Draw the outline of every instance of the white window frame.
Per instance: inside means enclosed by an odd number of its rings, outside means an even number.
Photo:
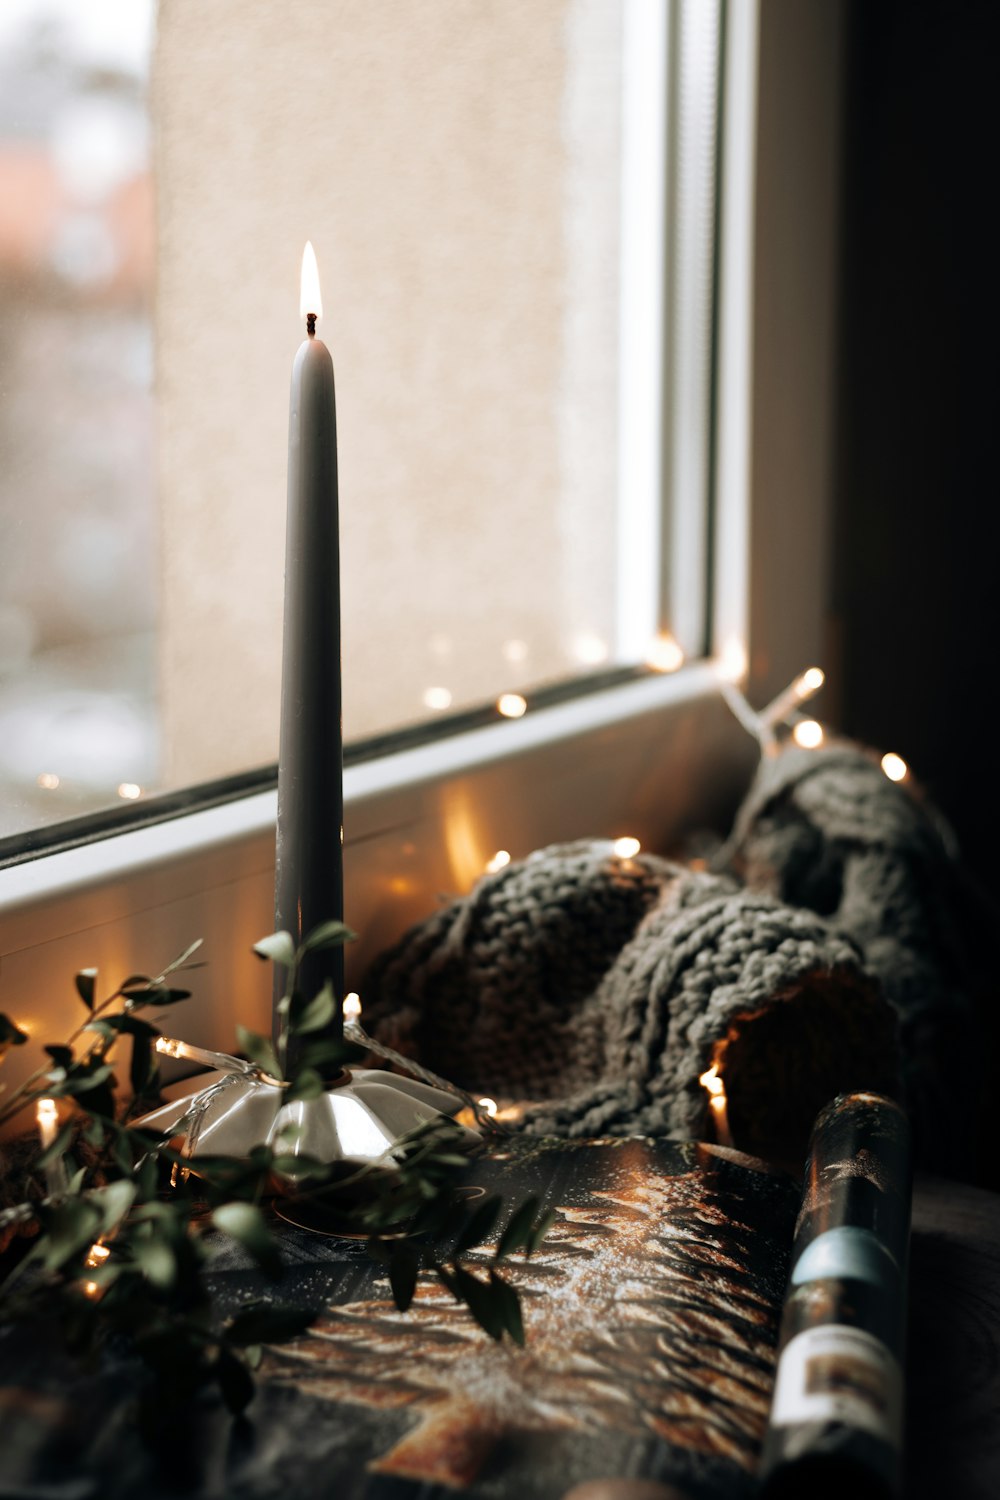
[[[348,979],[356,987],[371,956],[445,897],[466,889],[489,857],[502,847],[516,857],[553,840],[635,834],[648,847],[669,849],[686,829],[726,817],[753,773],[757,751],[723,705],[712,660],[644,679],[351,768],[345,774],[347,919],[363,936],[349,952]],[[60,1036],[79,1016],[71,975],[94,964],[114,983],[129,972],[163,963],[200,936],[210,965],[197,976],[196,997],[178,1012],[175,1025],[191,1041],[223,1047],[231,1043],[234,1023],[267,1026],[270,978],[249,947],[272,926],[275,794],[267,792],[0,870],[0,1007],[38,1037]],[[792,595],[782,633],[757,638],[750,594],[751,536],[768,505],[779,511],[784,497],[751,494],[755,450],[766,438],[771,409],[754,384],[755,247],[763,243],[755,209],[758,33],[768,42],[758,0],[728,0],[725,10],[727,67],[716,349],[721,368],[715,407],[714,650],[735,639],[766,655],[769,670],[790,679],[804,664],[800,649],[817,637],[822,593],[808,575]],[[828,70],[827,37],[813,36],[803,47],[816,70]],[[793,393],[801,413],[824,397],[806,383]],[[10,1084],[30,1059],[12,1052],[4,1065]],[[800,69],[803,57],[792,55],[781,65]]]

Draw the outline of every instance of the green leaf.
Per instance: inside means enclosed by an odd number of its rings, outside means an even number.
[[[213,1370],[224,1402],[228,1410],[234,1415],[241,1415],[255,1395],[255,1386],[253,1378],[245,1362],[230,1350],[220,1346]]]
[[[157,1027],[135,1015],[129,1012],[123,1012],[102,1018],[102,1020],[89,1023],[87,1029],[94,1029],[102,1025],[107,1025],[112,1031],[151,1039],[160,1035]]]
[[[63,1155],[72,1139],[74,1131],[73,1123],[71,1122],[62,1127],[50,1145],[42,1151],[36,1159],[34,1165],[37,1170],[41,1170]]]
[[[35,1252],[45,1269],[58,1270],[95,1240],[102,1222],[102,1215],[97,1206],[79,1197],[68,1197],[55,1205],[39,1212],[46,1231]]]
[[[314,1310],[281,1303],[268,1304],[261,1302],[249,1304],[240,1310],[226,1326],[225,1335],[228,1343],[240,1346],[250,1346],[261,1343],[282,1343],[299,1336],[315,1321],[317,1314]]]
[[[88,1010],[93,1011],[96,980],[98,971],[96,968],[86,968],[79,971],[75,976],[75,985],[79,995]]]
[[[102,1232],[108,1233],[115,1229],[125,1217],[134,1202],[137,1190],[134,1182],[123,1178],[114,1181],[101,1188],[94,1190],[87,1195],[87,1201],[97,1206],[102,1216]]]
[[[141,990],[147,988],[155,982],[151,976],[143,974],[134,974],[125,979],[119,988],[118,994],[124,994],[130,991]]]
[[[420,1263],[419,1256],[410,1248],[404,1245],[393,1247],[389,1264],[389,1280],[395,1305],[402,1312],[407,1311],[412,1301],[416,1286]]]
[[[0,1058],[10,1046],[19,1046],[24,1044],[28,1039],[27,1033],[23,1032],[6,1014],[0,1012]]]
[[[133,1038],[132,1053],[130,1063],[130,1084],[135,1097],[141,1096],[156,1072],[151,1046],[148,1037],[136,1036]]]
[[[295,948],[294,941],[290,933],[282,931],[263,938],[253,945],[253,951],[264,960],[269,960],[286,969],[290,969],[295,963]]]
[[[97,1034],[107,1043],[112,1043],[118,1036],[108,1017],[89,1020],[84,1027],[84,1031]]]
[[[360,1061],[365,1055],[365,1050],[357,1045],[338,1038],[329,1038],[306,1043],[302,1047],[298,1055],[301,1066],[320,1067],[330,1063],[336,1063],[346,1066]]]
[[[320,924],[305,937],[300,948],[300,954],[341,946],[355,939],[356,934],[341,921],[330,920]]]
[[[324,1082],[320,1074],[313,1069],[305,1068],[298,1072],[285,1096],[285,1102],[289,1103],[299,1100],[307,1100],[319,1097],[324,1091]]]
[[[167,965],[163,971],[163,977],[185,966],[190,967],[200,967],[186,964],[188,960],[203,944],[203,939],[199,938],[192,943],[176,958]]]
[[[486,1199],[471,1215],[456,1242],[454,1254],[458,1256],[487,1239],[495,1226],[502,1204],[500,1197],[493,1196]]]
[[[175,1004],[190,997],[192,991],[158,984],[150,984],[135,988],[123,988],[122,993],[130,1004],[136,1008],[149,1005],[161,1007]]]
[[[272,1165],[275,1173],[300,1180],[307,1176],[315,1178],[328,1175],[328,1164],[304,1153],[286,1153],[275,1154]]]
[[[83,1139],[90,1145],[97,1149],[103,1148],[106,1135],[105,1127],[100,1120],[90,1118],[86,1123],[82,1132]]]
[[[316,996],[304,1006],[297,1015],[293,1006],[292,1019],[292,1031],[297,1035],[318,1031],[329,1025],[336,1013],[336,1002],[331,980],[327,980]]]
[[[132,1254],[143,1275],[153,1286],[162,1291],[168,1291],[176,1284],[178,1267],[176,1254],[173,1247],[166,1238],[155,1234],[150,1236],[135,1236],[131,1243]]]
[[[137,1195],[142,1199],[152,1198],[158,1190],[159,1180],[159,1167],[157,1159],[154,1155],[145,1156],[135,1169],[135,1179],[137,1186]]]
[[[281,1259],[276,1245],[268,1229],[262,1211],[254,1205],[240,1202],[230,1202],[215,1209],[211,1217],[213,1222],[218,1228],[243,1245],[268,1275],[276,1276],[281,1274]]]
[[[494,1259],[499,1261],[527,1245],[531,1238],[535,1214],[538,1207],[538,1199],[531,1196],[519,1206],[501,1235]]]
[[[483,1283],[461,1267],[454,1267],[454,1292],[468,1307],[474,1319],[493,1340],[501,1341],[505,1328],[505,1321],[498,1296],[492,1283]]]
[[[542,1216],[534,1226],[525,1244],[525,1256],[529,1257],[540,1248],[557,1217],[555,1210],[549,1210]]]
[[[60,1092],[72,1096],[88,1092],[97,1088],[113,1076],[113,1070],[110,1065],[98,1062],[94,1064],[85,1063],[76,1065],[63,1083]]]
[[[235,1029],[239,1048],[268,1075],[280,1081],[284,1077],[278,1061],[271,1040],[238,1024]]]
[[[506,1330],[517,1345],[524,1346],[525,1336],[519,1296],[514,1288],[500,1277],[495,1270],[490,1270],[490,1284],[493,1289],[497,1307]]]

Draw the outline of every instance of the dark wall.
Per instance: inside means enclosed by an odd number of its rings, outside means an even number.
[[[1000,692],[1000,487],[997,470],[1000,257],[996,229],[1000,197],[1000,4],[930,0],[853,0],[848,31],[835,570],[833,593],[836,633],[841,645],[841,726],[849,735],[904,755],[959,832],[967,865],[1000,898],[998,779]]]

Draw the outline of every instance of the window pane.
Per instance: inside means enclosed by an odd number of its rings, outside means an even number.
[[[366,1],[256,3],[250,20],[243,0],[176,0],[161,12],[157,96],[161,263],[158,330],[164,566],[162,683],[168,777],[192,781],[276,756],[288,375],[299,339],[298,266],[306,238],[317,248],[326,314],[319,327],[337,371],[343,576],[344,728],[348,740],[589,667],[613,655],[622,5],[576,0],[399,0],[389,8]]]
[[[151,300],[153,225],[145,90],[152,12],[146,0],[77,4],[73,0],[6,0],[0,12],[0,813],[0,832],[8,832],[114,801],[118,785],[155,783],[158,761],[154,714],[156,581],[151,439]]]
[[[692,299],[666,263],[676,236],[664,218],[713,226],[680,210],[686,163],[709,136],[677,123],[686,92],[675,84],[710,0],[502,0],[325,0],[172,0],[155,11],[154,0],[8,0],[0,16],[0,526],[0,833],[263,766],[277,758],[289,373],[301,337],[297,270],[306,238],[317,247],[326,315],[319,326],[337,367],[342,566],[345,739],[352,741],[640,655],[687,573],[668,561],[673,537],[704,531],[705,493],[685,499],[697,519],[686,531],[660,519],[664,437],[707,443],[707,421],[661,417],[680,392],[697,389],[697,412],[708,412],[708,363],[661,383],[662,331]],[[714,132],[715,30],[701,84],[687,90]],[[710,306],[709,255],[696,304]],[[712,204],[711,147],[700,197]]]

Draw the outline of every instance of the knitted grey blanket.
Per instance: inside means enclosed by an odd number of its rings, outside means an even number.
[[[851,749],[825,753],[788,751],[766,760],[735,822],[728,873],[708,874],[648,854],[619,859],[605,840],[549,847],[480,880],[474,889],[416,927],[379,961],[365,982],[365,1022],[376,1039],[426,1063],[467,1089],[530,1101],[520,1128],[572,1136],[644,1134],[712,1138],[712,1125],[699,1075],[716,1063],[724,1080],[734,1143],[749,1150],[791,1157],[801,1149],[817,1111],[837,1092],[856,1088],[899,1093],[900,1043],[910,1100],[925,1114],[942,1092],[936,1059],[942,1039],[958,1036],[963,1016],[947,980],[954,949],[942,888],[949,858],[934,822],[906,790],[892,784],[864,753]]]

